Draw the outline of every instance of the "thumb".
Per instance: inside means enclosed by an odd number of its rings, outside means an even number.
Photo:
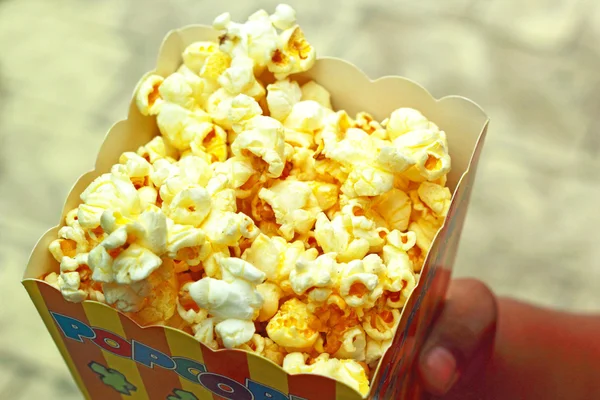
[[[477,373],[485,370],[485,366],[492,354],[496,329],[497,309],[495,297],[488,287],[480,281],[472,279],[459,279],[451,281],[447,298],[438,317],[434,322],[432,330],[427,339],[418,359],[418,369],[423,383],[427,391],[434,395],[444,395],[460,380],[461,384],[467,382]]]

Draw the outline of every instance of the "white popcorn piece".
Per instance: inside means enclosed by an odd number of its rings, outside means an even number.
[[[143,80],[138,88],[135,98],[136,104],[141,114],[145,116],[158,114],[159,111],[164,101],[161,97],[159,89],[164,80],[165,79],[161,76],[153,74],[147,77]]]
[[[191,225],[198,228],[206,218],[210,212],[212,204],[211,198],[208,192],[205,188],[198,186],[191,186],[177,193],[167,207],[166,213],[176,224]]]
[[[302,93],[297,82],[286,79],[284,80],[277,81],[267,86],[267,94],[266,99],[270,114],[271,117],[283,122],[290,113],[294,105],[300,101]]]
[[[253,321],[233,319],[227,319],[215,325],[215,330],[217,334],[221,339],[225,348],[232,349],[245,343],[252,339],[255,331],[255,326]]]
[[[160,187],[159,191],[161,199],[163,200],[163,206],[170,203],[178,193],[187,188],[198,186],[205,187],[212,176],[212,171],[209,164],[200,157],[192,156],[188,156],[173,164],[166,162],[157,163],[155,166],[155,173],[150,177],[156,186]]]
[[[258,268],[265,273],[268,281],[273,282],[281,286],[285,286],[284,281],[288,280],[290,272],[294,269],[298,258],[305,252],[304,244],[298,240],[290,243],[281,237],[277,236],[270,237],[261,233],[256,238],[248,249],[243,253],[242,258]]]
[[[309,100],[305,100],[303,101],[298,101],[292,105],[292,107],[289,113],[283,123],[286,128],[296,131],[312,133],[313,135],[324,127],[326,116],[331,112],[315,101]]]
[[[268,69],[274,74],[276,79],[280,80],[285,78],[292,74],[303,72],[308,70],[313,66],[316,59],[316,53],[314,47],[305,39],[303,31],[297,25],[284,30],[279,37],[280,46],[272,54],[271,58],[267,64]]]
[[[341,191],[345,194],[352,197],[369,196],[375,196],[383,194],[387,192],[393,188],[394,178],[393,174],[371,166],[362,166],[353,169],[342,186]]]
[[[437,130],[437,126],[431,122],[417,110],[410,108],[400,108],[393,111],[390,116],[386,121],[386,129],[388,136],[392,141],[401,136],[409,132],[433,128],[433,129]]]
[[[189,293],[199,307],[206,309],[210,314],[221,321],[231,319],[252,321],[258,314],[264,302],[255,287],[264,281],[265,277],[264,273],[245,261],[237,258],[227,257],[218,257],[218,262],[222,271],[222,280],[210,278],[203,278],[189,286]]]
[[[229,186],[234,189],[238,189],[245,185],[255,172],[250,162],[244,158],[238,157],[230,157],[225,161],[211,164],[211,168],[213,169],[213,175],[216,176],[222,175],[226,177]],[[238,192],[237,197],[240,197]]]
[[[129,178],[125,173],[113,168],[112,172],[108,174],[104,174],[94,180],[83,192],[80,197],[83,202],[79,207],[78,214],[78,220],[80,225],[86,229],[93,229],[100,226],[100,218],[105,210],[110,209],[118,212],[124,216],[138,215],[141,211],[141,203],[136,189]]]
[[[124,285],[113,282],[103,284],[102,288],[107,304],[111,305],[120,311],[128,313],[140,311],[143,307],[146,301],[146,297],[151,293],[151,285],[146,281],[142,281],[129,285]]]
[[[312,80],[301,86],[301,101],[315,101],[323,107],[327,109],[332,110],[331,99],[331,95],[325,88]]]
[[[257,319],[260,322],[268,321],[272,317],[274,316],[279,308],[279,300],[283,297],[283,293],[281,289],[276,284],[268,282],[257,285],[257,291],[261,296],[263,300],[263,304]]]
[[[333,253],[326,253],[312,260],[302,257],[298,258],[295,269],[291,270],[289,279],[292,288],[297,295],[301,295],[311,288],[328,288],[334,285],[337,277],[338,267],[336,260],[336,255]]]
[[[218,78],[218,83],[231,95],[236,96],[240,94],[245,94],[260,100],[265,94],[265,89],[259,81],[254,77],[254,61],[252,58],[244,56],[232,57],[231,65]]]
[[[52,272],[50,273],[44,277],[44,281],[52,286],[58,290],[60,290],[59,286],[58,285],[58,279],[59,275],[55,272]]]
[[[270,17],[271,22],[277,29],[284,30],[288,29],[295,25],[296,21],[296,13],[294,9],[290,6],[286,4],[277,5],[274,13]]]
[[[237,213],[230,211],[223,211],[216,209],[210,212],[208,217],[204,222],[201,227],[205,233],[208,240],[212,243],[217,245],[236,246],[242,238],[252,239],[256,237],[260,232],[250,217],[242,213]]]
[[[138,189],[138,195],[140,199],[141,208],[146,209],[152,206],[156,205],[158,198],[158,191],[153,187],[148,186],[144,186]]]
[[[374,306],[376,300],[383,294],[383,290],[379,287],[379,279],[378,275],[367,270],[362,260],[354,260],[342,266],[340,273],[340,294],[348,305],[356,308],[365,306],[370,307]],[[376,255],[371,255],[377,257]]]
[[[292,240],[294,233],[306,234],[314,225],[317,213],[321,212],[311,187],[308,183],[289,179],[278,181],[269,188],[263,188],[258,192],[258,197],[270,205],[274,213],[276,221],[280,226],[279,230],[282,236],[287,240]]]
[[[159,92],[162,99],[166,102],[175,104],[187,109],[193,110],[199,107],[202,103],[202,96],[204,92],[204,80],[196,76],[190,74],[186,75],[178,72],[175,72],[166,77],[159,88]]]
[[[186,262],[188,265],[193,266],[197,265],[209,256],[211,249],[210,245],[205,245],[205,234],[201,229],[188,225],[175,224],[172,220],[167,219],[167,225],[168,229],[167,236],[167,255],[172,259]]]
[[[232,152],[235,156],[249,158],[253,161],[254,168],[260,172],[265,171],[270,178],[276,178],[282,175],[285,164],[285,154],[284,129],[280,122],[272,118],[263,116],[256,116],[248,121],[246,125],[246,130],[240,133],[231,145]]]
[[[319,332],[310,327],[315,324],[316,318],[308,309],[307,305],[295,297],[283,303],[274,317],[272,317],[267,326],[266,330],[270,339],[280,346],[287,348],[298,349],[307,349],[312,347],[319,336]]]
[[[344,217],[340,214],[337,215],[330,221],[324,213],[319,213],[317,216],[314,231],[317,242],[325,253],[333,253],[337,254],[337,259],[342,262],[345,262],[357,259],[362,259],[368,252],[370,248],[369,240],[362,238],[356,238],[351,235],[346,228]]]
[[[183,61],[185,66],[198,75],[203,67],[208,57],[219,51],[219,48],[217,43],[210,41],[200,41],[198,42],[194,42],[187,46],[182,55]]]
[[[236,133],[240,133],[244,129],[246,122],[254,117],[262,114],[262,109],[256,100],[249,96],[243,94],[239,94],[232,99],[230,109],[229,107],[227,118],[232,128]]]
[[[194,332],[194,336],[197,340],[213,350],[217,350],[219,347],[218,343],[215,337],[215,318],[207,318],[192,327]]]
[[[145,159],[153,165],[157,160],[168,159],[174,159],[176,155],[176,150],[169,144],[165,142],[162,136],[156,136],[149,142],[146,145],[139,147],[136,153]]]
[[[190,148],[191,143],[197,134],[201,134],[205,128],[202,122],[211,122],[211,116],[207,113],[199,109],[191,111],[177,104],[169,103],[164,103],[161,108],[157,116],[157,124],[161,133],[170,144],[177,149],[182,151]]]
[[[112,268],[115,282],[122,284],[130,284],[145,279],[162,264],[161,258],[147,249],[134,243],[120,253],[114,260]]]
[[[375,340],[370,337],[366,337],[366,354],[365,361],[370,367],[375,368],[380,360],[391,345],[392,339],[385,340],[381,341]]]
[[[151,175],[153,168],[151,164],[144,158],[133,152],[124,152],[119,159],[119,163],[124,165],[126,174],[137,189],[150,185],[149,176]]]
[[[412,161],[413,166],[403,173],[411,180],[417,182],[425,180],[434,181],[443,177],[450,171],[451,165],[451,161],[448,151],[448,145],[445,132],[432,129],[426,130],[414,130],[397,137],[393,142],[394,147]]]
[[[177,312],[182,319],[190,325],[195,325],[200,323],[208,318],[208,311],[200,308],[196,309],[192,308],[188,309],[181,304],[178,296],[177,303]],[[192,282],[187,282],[180,288],[180,292],[184,292],[186,296],[189,296],[189,286]]]
[[[78,303],[84,301],[88,297],[88,293],[80,287],[81,283],[80,274],[75,271],[71,272],[63,272],[58,276],[57,283],[59,289],[61,293],[66,300],[71,302]]]
[[[226,129],[233,129],[228,119],[233,100],[236,96],[231,94],[223,88],[219,88],[211,94],[208,97],[206,101],[205,106],[207,112],[215,123]]]
[[[357,361],[351,360],[345,360],[334,358],[330,358],[330,355],[326,353],[320,354],[309,366],[306,362],[305,356],[301,353],[291,353],[286,356],[283,362],[283,369],[290,374],[311,373],[326,376],[344,383],[359,392],[362,396],[366,396],[369,390],[369,380],[365,370]]]
[[[365,332],[360,326],[354,326],[344,331],[341,336],[341,346],[338,351],[333,356],[340,359],[351,359],[357,361],[365,361],[366,357],[367,339]]]

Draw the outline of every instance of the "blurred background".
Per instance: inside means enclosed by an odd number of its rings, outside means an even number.
[[[581,312],[600,311],[600,251],[598,229],[600,225],[600,81],[600,3],[593,0],[396,0],[290,0],[308,37],[320,54],[341,57],[358,65],[371,77],[397,73],[418,81],[438,97],[457,93],[472,99],[485,109],[492,120],[455,269],[458,276],[478,276],[500,294],[517,297],[541,305]],[[104,134],[113,122],[125,117],[132,90],[140,75],[153,67],[159,44],[168,30],[192,23],[211,23],[215,15],[228,10],[239,21],[261,7],[272,13],[278,1],[192,0],[165,1],[75,0],[0,0],[0,299],[0,399],[81,399],[56,348],[19,282],[30,251],[38,237],[57,222],[62,203],[73,181],[91,167]]]

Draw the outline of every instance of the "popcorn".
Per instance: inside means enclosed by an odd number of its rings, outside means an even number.
[[[304,101],[311,100],[316,102],[320,104],[324,108],[332,110],[331,99],[330,93],[322,86],[312,80],[301,86],[301,94],[302,92],[301,100]]]
[[[141,114],[145,116],[158,114],[162,104],[163,100],[160,95],[159,89],[165,79],[161,76],[152,74],[145,78],[140,84],[136,93],[135,98],[136,104]]]
[[[409,132],[421,130],[432,129],[437,130],[437,126],[429,121],[417,110],[410,108],[399,108],[391,113],[390,117],[385,123],[388,136],[391,141]]]
[[[133,152],[124,152],[109,172],[96,178],[81,195],[81,205],[67,213],[64,225],[48,249],[60,266],[42,277],[69,301],[93,300],[107,303],[141,325],[165,325],[186,332],[215,351],[222,348],[245,350],[269,359],[291,373],[316,373],[344,382],[365,395],[369,389],[368,377],[391,344],[404,307],[416,286],[427,254],[449,211],[453,193],[445,186],[451,162],[446,134],[417,110],[400,107],[381,123],[364,110],[351,118],[345,110],[333,110],[331,96],[323,83],[292,76],[312,68],[316,55],[297,23],[294,9],[278,4],[273,14],[259,9],[243,23],[232,22],[228,12],[217,17],[212,26],[221,32],[218,42],[192,42],[182,53],[183,64],[166,76],[150,74],[141,79],[134,98],[142,116],[155,116],[159,135]]]
[[[255,327],[252,321],[233,319],[228,319],[219,323],[214,327],[217,334],[221,339],[226,348],[233,348],[249,341],[255,333]]]
[[[255,287],[264,281],[265,276],[262,272],[243,260],[237,258],[221,257],[217,259],[222,271],[222,280],[211,278],[203,278],[189,286],[189,293],[199,307],[206,309],[210,315],[214,316],[217,320],[222,322],[231,321],[220,328],[222,341],[227,348],[232,348],[250,340],[255,330],[252,320],[256,317],[264,302]],[[239,320],[249,322],[249,324],[243,323]]]
[[[312,67],[316,59],[316,54],[315,50],[306,40],[300,27],[296,25],[283,31],[279,39],[281,44],[280,48],[275,49],[267,65],[270,72],[274,73],[276,79],[280,80],[284,79],[290,75],[306,71]]]
[[[146,145],[139,147],[136,153],[145,159],[152,164],[161,159],[173,159],[176,155],[176,150],[169,144],[165,142],[162,136],[156,136],[149,142]]]
[[[232,152],[235,156],[249,158],[252,160],[254,168],[259,172],[266,171],[267,176],[271,178],[276,178],[280,176],[283,171],[285,161],[285,157],[284,153],[285,147],[283,127],[280,122],[272,118],[263,116],[256,116],[248,121],[246,125],[246,130],[239,134],[235,140],[231,145]]]
[[[260,322],[264,322],[267,321],[275,315],[279,308],[279,300],[283,297],[283,293],[281,289],[275,284],[268,282],[261,284],[257,286],[257,290],[263,300],[263,304],[261,309],[257,320]]]
[[[357,361],[365,361],[367,354],[367,338],[363,329],[359,326],[354,326],[343,332],[341,340],[341,346],[334,356],[340,359],[351,359]]]
[[[269,322],[266,329],[269,337],[278,345],[286,348],[299,349],[311,348],[319,336],[318,332],[310,327],[316,323],[316,318],[308,309],[307,305],[296,298],[293,298],[283,303],[278,311],[275,315]]]
[[[284,239],[278,236],[270,237],[261,233],[256,238],[248,249],[243,253],[242,258],[265,273],[267,281],[272,282],[284,288],[288,285],[284,282],[289,279],[290,272],[295,268],[296,262],[301,255],[305,253],[304,243],[297,241],[289,243]]]
[[[264,188],[259,191],[258,197],[271,206],[277,223],[280,225],[279,230],[282,236],[287,240],[291,240],[295,233],[303,234],[308,232],[313,226],[316,219],[316,214],[321,211],[311,187],[308,183],[289,179],[278,181],[268,189]]]
[[[157,116],[157,124],[161,133],[169,142],[172,146],[181,151],[189,148],[196,135],[200,135],[204,132],[206,125],[201,123],[211,122],[211,117],[205,112],[200,109],[196,109],[191,111],[177,104],[171,103],[164,103],[161,108]]]
[[[365,397],[369,390],[369,381],[365,370],[360,364],[353,360],[343,360],[332,358],[326,353],[320,355],[312,361],[312,364],[307,364],[307,358],[301,353],[291,353],[286,356],[283,362],[283,369],[290,374],[311,373],[326,376],[344,383],[356,390]]]
[[[267,95],[266,99],[271,117],[283,122],[290,113],[294,105],[300,101],[302,93],[297,82],[286,79],[278,81],[267,86]]]

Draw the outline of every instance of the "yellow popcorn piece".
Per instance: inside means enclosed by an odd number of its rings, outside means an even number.
[[[393,111],[388,119],[385,121],[386,129],[389,139],[393,141],[398,137],[410,132],[431,129],[437,130],[437,126],[431,122],[417,110],[410,108],[400,108]]]
[[[257,286],[257,291],[261,296],[263,300],[263,304],[257,319],[259,322],[263,322],[267,321],[275,315],[279,308],[279,300],[283,297],[283,293],[281,289],[275,284],[268,282],[261,284]]]
[[[313,314],[309,312],[307,305],[296,298],[293,298],[283,303],[277,313],[269,322],[266,329],[269,337],[272,340],[278,345],[286,348],[301,349],[311,348],[319,336],[318,332],[310,327],[316,323],[316,318]]]
[[[207,56],[205,60],[204,64],[198,73],[200,77],[216,82],[221,75],[227,70],[231,64],[231,57],[227,54],[219,50]]]
[[[315,50],[308,42],[305,38],[302,30],[297,25],[284,30],[281,34],[279,38],[281,45],[272,54],[271,58],[267,64],[268,69],[274,74],[276,79],[280,80],[285,78],[292,74],[303,72],[308,70],[313,66],[316,59],[316,54]]]
[[[144,186],[138,189],[138,195],[140,199],[141,208],[146,209],[152,206],[156,205],[158,198],[158,191],[154,187],[148,186]]]
[[[351,359],[357,361],[365,361],[367,354],[367,337],[363,329],[359,326],[354,326],[344,331],[341,336],[341,347],[333,356],[339,359]]]
[[[151,293],[147,296],[147,300],[142,309],[131,315],[132,319],[142,326],[153,325],[163,325],[176,313],[176,302],[178,290],[178,285],[177,278],[174,272],[172,260],[165,260],[161,267],[155,271],[148,277],[148,281],[151,286]]]
[[[279,230],[282,236],[287,240],[292,240],[295,233],[304,234],[308,232],[314,225],[316,218],[316,214],[320,212],[317,200],[314,195],[311,187],[308,183],[289,179],[278,181],[269,188],[262,188],[258,194],[259,198],[271,206],[277,223],[280,225]]]
[[[157,116],[157,124],[161,133],[169,142],[175,148],[182,151],[190,148],[191,143],[197,134],[201,134],[204,127],[203,123],[212,121],[210,115],[200,109],[196,109],[191,111],[179,105],[171,103],[164,103],[160,111]]]
[[[372,339],[380,341],[389,340],[393,338],[396,329],[399,323],[400,317],[400,311],[396,309],[378,311],[374,309],[369,311],[368,311],[363,319],[362,326],[366,334]]]
[[[379,287],[379,279],[378,274],[384,270],[379,259],[380,266],[377,270],[373,271],[365,267],[363,260],[354,260],[344,265],[340,269],[339,286],[340,294],[346,303],[351,307],[357,308],[360,307],[373,307],[377,299],[383,294],[383,290]],[[378,256],[373,254],[368,257],[372,256],[379,258]]]
[[[431,182],[422,182],[419,186],[417,192],[421,200],[426,206],[430,208],[437,217],[446,217],[448,211],[450,206],[452,195],[448,188]]]
[[[266,99],[269,111],[271,117],[283,122],[290,113],[294,105],[299,102],[302,95],[300,88],[297,82],[286,79],[277,81],[267,86],[267,94]]]
[[[283,127],[280,122],[272,118],[263,116],[256,116],[248,121],[246,125],[246,130],[239,134],[231,146],[232,153],[236,156],[251,159],[255,170],[259,172],[266,172],[267,177],[274,178],[281,176],[284,168],[286,158],[284,152],[285,151],[284,132]]]
[[[164,101],[161,97],[159,89],[164,80],[162,76],[152,74],[144,79],[139,86],[135,96],[136,104],[141,114],[145,116],[158,114],[159,111]]]
[[[217,43],[208,41],[198,41],[200,42],[195,42],[188,45],[182,54],[184,65],[186,66],[195,73],[198,74],[202,68],[203,68],[208,57],[220,51]]]
[[[250,263],[262,271],[266,274],[267,281],[272,282],[281,287],[287,286],[283,283],[288,280],[290,272],[295,268],[296,262],[301,255],[305,253],[304,243],[297,241],[290,243],[280,237],[276,236],[270,237],[262,233],[256,237],[248,249],[243,253],[242,258]]]
[[[337,185],[333,184],[316,181],[310,181],[312,182],[307,182],[311,188],[312,192],[316,199],[318,205],[321,210],[327,210],[335,206],[338,201],[339,189]]]
[[[176,156],[176,150],[169,144],[165,142],[162,136],[156,136],[149,142],[146,145],[139,147],[136,153],[147,161],[153,164],[158,160],[163,159],[174,159]]]
[[[372,207],[385,221],[388,228],[392,230],[396,229],[404,232],[409,226],[412,209],[412,204],[408,195],[401,190],[393,188],[389,191],[375,198],[373,202]]]
[[[373,137],[377,137],[379,139],[387,139],[387,133],[383,127],[376,121],[372,115],[366,112],[358,112],[353,122],[352,127],[359,128]]]
[[[124,165],[124,169],[126,174],[137,189],[149,185],[149,178],[153,170],[152,165],[142,157],[135,153],[131,152],[124,152],[119,159],[119,163]]]
[[[361,395],[366,396],[369,390],[369,381],[365,369],[357,362],[353,360],[347,360],[334,358],[330,358],[329,354],[325,353],[312,360],[312,364],[307,364],[307,357],[300,353],[291,353],[286,356],[283,362],[283,369],[290,374],[311,373],[326,376],[344,383],[359,392]]]
[[[331,96],[329,92],[324,87],[320,85],[316,82],[312,80],[301,86],[301,100],[304,101],[310,100],[318,103],[324,108],[332,110],[331,100]]]

